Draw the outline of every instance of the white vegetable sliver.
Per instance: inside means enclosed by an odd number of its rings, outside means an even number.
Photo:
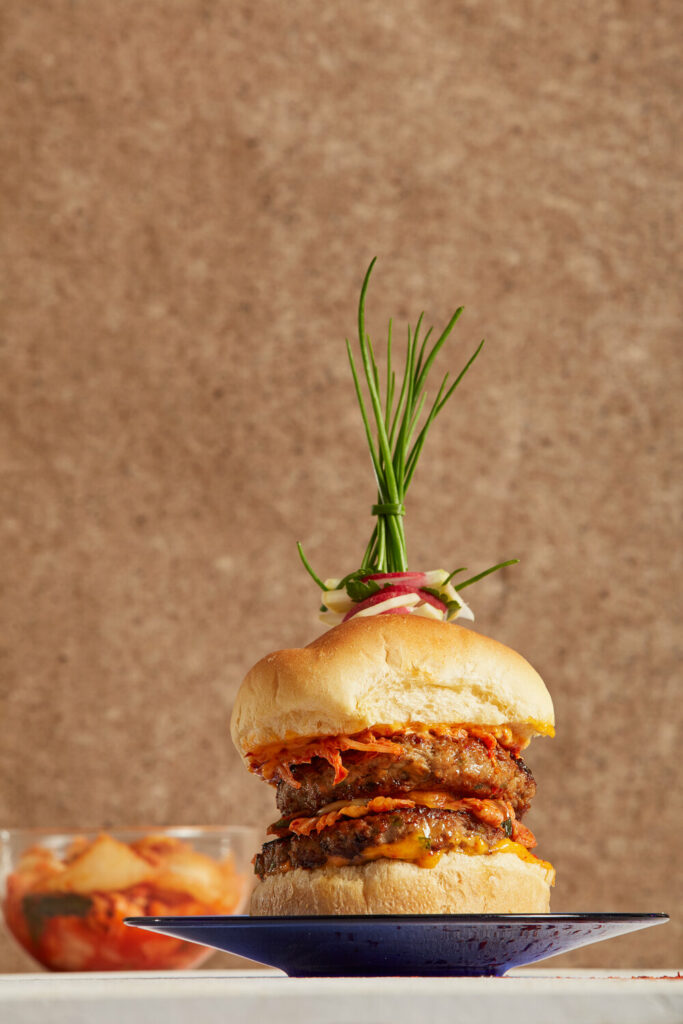
[[[424,585],[431,587],[440,585],[447,579],[448,573],[442,569],[435,570],[431,570],[425,573],[425,581]]]
[[[331,611],[344,614],[352,608],[354,603],[347,593],[345,589],[336,589],[321,593],[321,603],[324,603]]]
[[[454,619],[461,618],[472,621],[476,619],[470,607],[462,599],[458,594],[456,599],[460,606],[456,614],[452,616],[450,622]]]
[[[438,620],[443,620],[444,616],[444,612],[428,602],[423,602],[412,608],[412,614],[427,618]]]
[[[390,609],[404,606],[409,607],[421,601],[417,593],[396,595],[396,597],[387,600],[367,607],[356,613],[355,617],[364,617],[379,614]]]
[[[325,624],[332,626],[338,625],[342,622],[344,617],[342,614],[330,611],[318,613],[318,619]]]

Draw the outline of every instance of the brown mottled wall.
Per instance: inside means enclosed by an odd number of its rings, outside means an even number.
[[[265,822],[272,816],[273,793],[244,773],[227,737],[227,716],[243,672],[266,651],[305,642],[316,634],[317,594],[297,562],[297,538],[326,576],[353,569],[371,530],[372,477],[344,354],[363,270],[373,255],[380,257],[369,300],[369,327],[379,336],[390,314],[400,326],[423,310],[439,326],[461,302],[467,307],[444,365],[457,371],[484,334],[489,342],[454,404],[432,431],[411,495],[407,525],[413,566],[483,566],[515,555],[522,563],[471,592],[478,628],[521,650],[542,673],[555,699],[559,734],[529,751],[540,789],[531,818],[543,854],[558,867],[555,910],[669,910],[672,924],[577,952],[565,964],[671,967],[681,960],[679,755],[680,521],[681,333],[675,223],[680,210],[675,145],[681,106],[680,4],[637,0],[543,3],[536,0],[244,3],[215,0],[6,0],[2,5],[3,286],[2,317],[2,670],[0,825]],[[1,969],[27,968],[7,943]]]

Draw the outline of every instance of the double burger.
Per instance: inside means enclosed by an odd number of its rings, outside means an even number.
[[[537,841],[523,822],[537,786],[521,754],[534,736],[554,734],[553,704],[542,679],[523,657],[500,643],[459,625],[413,615],[379,615],[351,617],[302,649],[282,650],[268,655],[251,669],[239,690],[231,721],[232,738],[248,769],[275,787],[279,816],[254,863],[258,881],[252,897],[252,915],[458,914],[547,912],[555,870],[533,853]]]

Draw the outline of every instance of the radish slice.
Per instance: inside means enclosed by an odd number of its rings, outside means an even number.
[[[439,610],[442,614],[447,611],[447,607],[446,603],[431,594],[427,593],[423,590],[419,591],[421,600]]]
[[[369,573],[359,578],[364,582],[372,581],[380,587],[380,591],[357,603],[350,598],[345,587],[339,588],[340,578],[330,578],[324,582],[330,589],[321,593],[321,601],[328,610],[318,615],[320,620],[331,627],[358,615],[365,616],[376,614],[416,614],[422,617],[451,622],[458,618],[474,621],[474,615],[451,582],[445,583],[449,573],[442,569],[423,572]],[[455,602],[459,607],[448,616],[447,602]],[[423,591],[428,587],[439,591],[438,597]]]
[[[411,572],[398,572],[396,573],[384,573],[372,574],[362,577],[364,582],[371,580],[380,584],[384,583],[404,585],[417,587],[425,585],[425,573]]]
[[[356,604],[352,608],[346,615],[345,620],[356,614],[361,610],[372,607],[398,595],[416,596],[415,588],[403,585],[395,585],[397,586],[387,587]]]

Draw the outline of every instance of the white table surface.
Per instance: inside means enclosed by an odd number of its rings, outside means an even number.
[[[480,1024],[499,1021],[514,1024],[683,1024],[683,980],[675,970],[649,972],[645,978],[640,971],[561,971],[540,968],[517,970],[504,978],[426,978],[290,979],[275,970],[64,974],[17,974],[0,976],[0,1021],[4,1024],[185,1024],[384,1024]]]

